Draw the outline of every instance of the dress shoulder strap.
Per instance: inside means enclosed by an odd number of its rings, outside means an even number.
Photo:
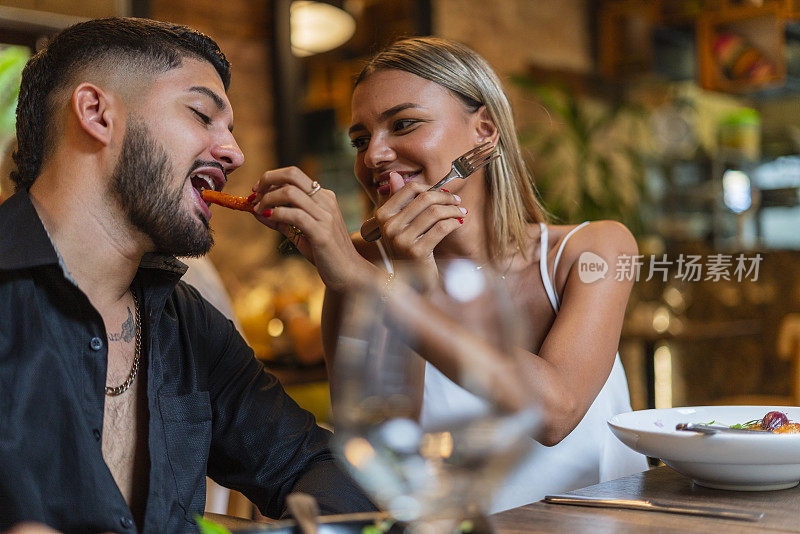
[[[540,268],[541,276],[546,293],[551,304],[556,314],[558,310],[558,300],[553,287],[547,268],[547,248],[549,235],[547,226],[544,222],[540,222]]]
[[[379,251],[383,262],[386,269],[388,273],[394,273],[393,266],[384,248],[380,239],[379,238],[376,242]]]
[[[558,249],[554,263],[553,276],[551,279],[547,269],[547,241],[548,235],[546,223],[540,223],[541,235],[540,269],[542,274],[542,278],[545,289],[553,309],[557,313],[560,307],[560,301],[557,293],[554,288],[554,283],[553,279],[557,270],[560,259],[566,244],[570,237],[579,230],[589,224],[589,221],[585,221],[568,232],[562,241]]]

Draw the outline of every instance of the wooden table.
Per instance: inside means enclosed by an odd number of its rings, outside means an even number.
[[[605,482],[568,493],[578,495],[617,498],[652,499],[672,503],[730,507],[762,512],[764,516],[759,522],[750,522],[643,511],[606,509],[548,504],[539,502],[497,514],[493,517],[498,533],[593,533],[690,532],[722,534],[745,532],[800,532],[800,487],[784,490],[764,492],[743,492],[715,490],[695,485],[691,480],[666,467],[658,467],[643,473]]]
[[[663,533],[698,533],[729,534],[757,532],[800,532],[800,487],[784,490],[765,492],[739,492],[708,489],[696,485],[689,479],[666,467],[658,467],[643,473],[617,479],[569,492],[576,495],[637,499],[652,499],[677,504],[693,504],[736,508],[765,513],[764,517],[756,522],[750,522],[644,511],[608,509],[548,504],[538,502],[496,514],[491,518],[498,534],[568,533],[575,534],[659,532]],[[210,518],[231,528],[255,527],[260,524],[214,514],[206,514]]]

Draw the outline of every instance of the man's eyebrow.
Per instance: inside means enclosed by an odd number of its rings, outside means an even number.
[[[193,86],[188,89],[192,92],[197,92],[203,94],[207,96],[212,100],[219,111],[223,111],[227,109],[227,106],[224,100],[215,92],[207,87],[203,86]],[[233,126],[231,123],[228,128],[231,133],[233,130]]]
[[[207,96],[212,99],[217,108],[221,111],[225,110],[227,106],[224,101],[217,93],[210,89],[206,87],[202,86],[193,86],[189,88],[189,91],[196,92],[203,94]]]
[[[421,108],[422,106],[410,102],[406,102],[394,106],[380,113],[377,120],[381,121],[385,120],[397,113],[406,109],[417,108]],[[351,126],[349,130],[349,133],[365,129],[362,123],[358,123]]]

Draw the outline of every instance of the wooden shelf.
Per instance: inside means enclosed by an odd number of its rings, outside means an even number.
[[[603,4],[599,14],[599,31],[598,36],[600,73],[608,79],[616,79],[649,70],[653,61],[652,29],[658,17],[659,1],[643,2],[639,0],[614,0]]]
[[[651,69],[653,57],[652,34],[655,26],[671,26],[694,27],[696,45],[698,82],[704,89],[734,93],[745,93],[778,87],[786,81],[785,26],[787,20],[800,20],[800,0],[655,0],[644,2],[633,0],[606,0],[600,4],[598,12],[598,69],[606,79],[617,80]],[[737,46],[731,46],[729,58],[721,58],[714,52],[719,36],[726,33],[733,35],[731,43],[742,42]],[[762,64],[761,72],[745,68],[754,64]],[[774,68],[763,67],[765,62]]]
[[[705,12],[698,17],[696,24],[696,35],[698,62],[698,73],[700,85],[705,89],[737,93],[743,93],[778,86],[784,82],[786,76],[784,24],[782,2],[774,1],[759,7],[748,5],[730,5],[726,2],[717,10]],[[714,49],[718,37],[724,33],[728,33],[741,37],[751,49],[757,50],[774,65],[774,73],[768,78],[755,83],[744,80],[734,80],[726,76]]]
[[[785,0],[784,7],[782,11],[782,15],[785,19],[792,20],[800,20],[800,0]]]

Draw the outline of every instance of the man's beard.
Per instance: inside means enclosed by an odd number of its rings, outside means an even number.
[[[176,256],[201,256],[207,253],[214,243],[206,218],[197,217],[183,208],[184,182],[180,182],[176,190],[170,190],[169,183],[174,178],[175,170],[170,163],[166,150],[154,140],[143,123],[133,120],[126,127],[121,154],[112,175],[111,188],[132,225],[151,239],[158,253]]]

